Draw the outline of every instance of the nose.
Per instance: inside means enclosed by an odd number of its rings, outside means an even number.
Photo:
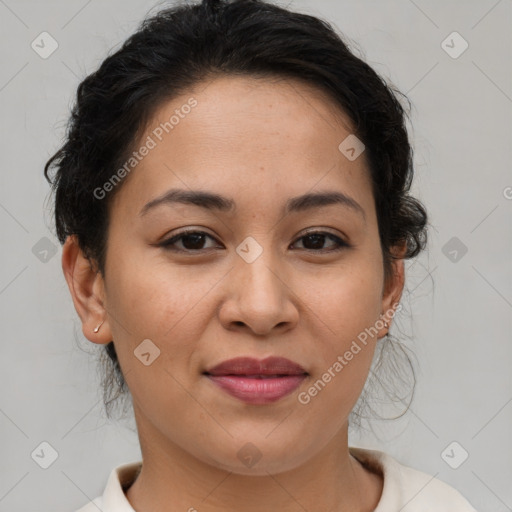
[[[235,260],[235,266],[228,276],[227,292],[219,312],[219,319],[227,330],[247,330],[254,334],[261,336],[272,334],[276,329],[280,332],[287,330],[295,326],[299,319],[298,299],[293,290],[290,271],[285,271],[284,265],[280,264],[277,257],[274,257],[269,249],[265,249],[256,260],[249,263],[242,258],[237,256]]]

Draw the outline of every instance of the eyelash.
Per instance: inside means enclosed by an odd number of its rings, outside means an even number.
[[[185,237],[191,235],[205,235],[214,240],[212,236],[205,232],[196,230],[187,230],[179,233],[157,245],[162,247],[166,250],[175,252],[188,253],[196,253],[205,252],[205,249],[198,249],[194,250],[188,249],[178,249],[173,246],[176,242]],[[314,235],[326,236],[336,241],[337,247],[333,249],[322,250],[310,249],[303,249],[308,252],[327,253],[337,252],[350,247],[350,245],[340,238],[328,232],[322,231],[310,231],[295,240],[295,243],[303,238]]]

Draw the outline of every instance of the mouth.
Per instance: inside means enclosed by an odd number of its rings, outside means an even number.
[[[296,363],[285,358],[277,357],[271,357],[261,360],[248,357],[242,357],[225,361],[202,373],[221,390],[238,399],[250,404],[266,404],[278,401],[293,392],[309,375],[303,367]]]

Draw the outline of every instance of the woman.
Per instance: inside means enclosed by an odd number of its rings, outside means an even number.
[[[118,378],[131,394],[143,460],[113,468],[103,493],[79,512],[161,511],[379,511],[475,511],[456,490],[439,480],[401,464],[384,452],[348,446],[349,417],[363,390],[377,346],[385,342],[404,287],[404,259],[415,257],[425,247],[427,216],[422,204],[408,194],[414,170],[403,110],[394,93],[370,67],[352,54],[326,22],[260,1],[240,0],[228,3],[212,0],[162,11],[148,21],[79,86],[66,143],[48,162],[44,171],[55,191],[56,231],[63,246],[62,266],[86,338],[104,347]]]

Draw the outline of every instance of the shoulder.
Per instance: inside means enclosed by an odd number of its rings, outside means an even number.
[[[403,490],[407,503],[403,510],[405,512],[420,510],[430,510],[438,512],[449,512],[456,510],[459,512],[476,512],[470,503],[464,498],[460,492],[443,481],[433,476],[407,466],[400,465],[399,475],[398,479]]]
[[[403,512],[454,512],[477,512],[470,503],[454,488],[433,476],[400,463],[390,455],[381,451],[350,447],[350,453],[372,471],[377,471],[382,474],[384,482],[382,495],[375,512],[389,512],[399,510]]]
[[[112,469],[109,476],[102,495],[97,497],[75,512],[135,512],[131,506],[125,494],[125,490],[134,482],[141,468],[142,461],[134,461],[122,464]]]

